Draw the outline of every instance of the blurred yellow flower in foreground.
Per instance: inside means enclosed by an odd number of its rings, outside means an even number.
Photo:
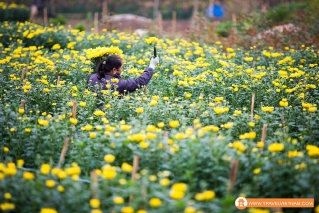
[[[195,200],[200,201],[204,201],[205,199],[205,198],[203,193],[196,193],[195,196]]]
[[[260,168],[257,168],[253,170],[254,175],[255,174],[259,174],[261,170]]]
[[[143,149],[145,149],[149,147],[149,143],[148,143],[144,141],[143,141],[141,142],[140,143],[140,147]]]
[[[238,150],[239,152],[243,152],[246,148],[243,143],[239,141],[236,141],[232,143],[232,147]]]
[[[55,181],[53,180],[46,180],[46,186],[49,188],[53,188],[55,185]]]
[[[187,185],[184,183],[176,183],[172,185],[170,193],[170,196],[172,199],[179,200],[183,198],[185,194],[185,192],[187,189]]]
[[[121,167],[124,172],[129,172],[127,173],[132,172],[133,167],[127,163],[123,163]]]
[[[155,100],[151,100],[150,105],[151,106],[156,106],[158,102]]]
[[[50,49],[55,50],[59,50],[61,48],[60,44],[54,44],[52,48]]]
[[[157,42],[158,39],[155,37],[150,37],[146,39],[145,40],[145,41],[147,44],[151,44]]]
[[[97,116],[104,116],[105,114],[106,113],[100,110],[98,110],[94,112],[94,115]]]
[[[122,207],[121,209],[121,213],[134,213],[134,208],[130,206],[125,206],[127,207]]]
[[[258,142],[257,143],[257,147],[259,148],[263,148],[264,146],[264,142],[260,141]]]
[[[289,158],[300,157],[304,156],[302,155],[304,154],[300,151],[295,150],[291,151],[287,151],[289,152],[287,154]]]
[[[264,106],[260,108],[263,110],[261,111],[266,112],[272,112],[274,109],[274,107]]]
[[[162,202],[159,198],[151,198],[149,202],[150,206],[156,208],[160,206],[161,206]]]
[[[246,139],[255,139],[256,137],[256,132],[248,132],[250,133],[245,133],[239,136],[239,137],[241,140]]]
[[[207,190],[203,192],[204,196],[205,201],[206,200],[210,200],[214,199],[216,194],[215,193],[213,190]]]
[[[47,93],[51,91],[49,90],[51,89],[45,88],[44,87],[43,92]]]
[[[312,106],[308,108],[308,111],[312,113],[313,112],[317,111],[317,107],[316,106]]]
[[[136,133],[138,134],[135,134],[128,136],[129,139],[133,141],[138,141],[138,142],[142,141],[146,139],[146,135],[141,133]]]
[[[124,201],[123,197],[117,196],[116,195],[113,199],[114,204],[115,204],[119,205],[124,203]]]
[[[51,166],[48,164],[42,164],[40,170],[41,173],[45,175],[49,173],[51,169]]]
[[[51,208],[42,208],[40,211],[40,213],[58,213],[55,209]]]
[[[255,125],[255,123],[253,122],[249,122],[248,125],[250,127],[254,127]]]
[[[248,62],[254,61],[252,60],[255,58],[252,57],[245,57],[244,60]]]
[[[112,78],[111,81],[113,83],[118,83],[119,81],[119,79],[117,78]]]
[[[19,167],[23,167],[24,163],[24,160],[22,159],[18,159],[17,162],[17,166]]]
[[[213,109],[216,114],[220,114],[225,113],[229,111],[229,108],[227,107],[214,107]]]
[[[256,114],[254,115],[254,119],[259,120],[260,120],[260,116]]]
[[[170,197],[175,200],[179,200],[183,198],[185,195],[184,191],[177,190],[173,189],[171,189],[170,192]]]
[[[94,132],[90,132],[89,135],[89,137],[93,139],[96,138],[96,133]]]
[[[104,156],[104,161],[109,162],[107,163],[111,163],[114,162],[115,158],[115,156],[111,154],[108,154]]]
[[[116,171],[116,167],[111,166],[108,164],[102,167],[103,172],[102,173],[103,178],[108,179],[113,179],[115,178],[117,174]]]
[[[60,192],[64,192],[64,187],[61,185],[60,184],[57,188],[58,191]]]
[[[179,121],[177,120],[173,120],[169,121],[169,126],[172,128],[177,128],[179,125]]]
[[[93,128],[94,127],[89,124],[86,124],[83,128],[83,130],[88,131],[92,130]]]
[[[0,206],[1,210],[5,212],[5,211],[9,211],[13,209],[15,209],[15,204],[6,202],[4,204],[3,202]]]
[[[270,145],[269,144],[268,150],[271,152],[279,152],[283,150],[284,148],[284,144],[278,143],[274,143]]]
[[[19,114],[24,114],[24,112],[25,112],[23,108],[19,108],[18,111]]]
[[[38,119],[38,123],[43,126],[48,126],[49,125],[49,121],[48,120]]]
[[[11,199],[12,198],[11,194],[7,192],[7,193],[4,194],[5,199]]]
[[[17,172],[17,170],[14,163],[8,163],[8,165],[6,169],[4,171],[6,175],[10,176],[14,176]]]
[[[283,107],[287,107],[288,106],[288,102],[286,98],[283,98],[279,103],[280,106]]]
[[[190,93],[185,93],[185,98],[189,99],[190,98],[192,97],[192,94]]]
[[[78,122],[79,121],[75,118],[70,118],[70,122],[74,125],[76,125]]]
[[[249,213],[269,213],[271,212],[267,209],[261,209],[253,208],[249,208]]]
[[[308,145],[307,144],[306,149],[308,152],[308,156],[312,157],[316,157],[319,156],[319,147],[318,147],[314,145]]]
[[[160,181],[160,185],[164,186],[168,186],[170,184],[170,180],[167,178],[162,179]]]
[[[140,108],[136,108],[136,112],[139,114],[140,114],[144,112],[144,110],[141,106]]]
[[[30,180],[34,179],[34,174],[31,172],[25,171],[23,174],[23,178],[26,180]]]
[[[157,126],[160,128],[163,128],[165,126],[164,122],[160,122],[158,124],[157,122]]]
[[[222,126],[227,129],[229,129],[233,127],[234,125],[234,123],[230,122],[227,123]]]
[[[90,206],[93,208],[99,208],[100,204],[100,201],[97,199],[90,199]]]
[[[196,212],[196,208],[195,208],[192,206],[188,206],[184,209],[184,213],[195,213]]]

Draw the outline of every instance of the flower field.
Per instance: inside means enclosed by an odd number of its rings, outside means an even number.
[[[98,34],[82,32],[66,27],[45,27],[29,23],[1,22],[0,38],[0,207],[2,212],[35,212],[48,213],[63,212],[162,213],[166,212],[183,213],[237,212],[234,202],[237,196],[269,198],[296,198],[306,197],[318,199],[319,179],[318,173],[319,141],[319,112],[317,108],[319,101],[319,51],[303,45],[298,49],[286,48],[280,51],[272,48],[246,50],[239,48],[224,47],[218,40],[214,45],[207,45],[180,39],[159,39],[152,37],[140,38],[136,35],[105,30]],[[94,60],[106,54],[118,54],[124,59],[123,78],[134,78],[140,75],[149,64],[155,44],[161,61],[147,87],[123,96],[111,90],[94,91],[86,86],[87,77],[94,71]],[[313,209],[284,209],[283,212],[313,212]],[[243,212],[273,212],[269,209],[251,209]],[[136,173],[133,161],[139,165]]]

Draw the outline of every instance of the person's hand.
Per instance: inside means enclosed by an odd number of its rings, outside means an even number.
[[[156,66],[159,62],[159,58],[157,55],[154,59],[152,56],[149,67],[153,68],[154,70]]]

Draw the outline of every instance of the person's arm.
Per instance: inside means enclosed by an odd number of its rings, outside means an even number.
[[[124,80],[120,78],[118,83],[118,87],[117,90],[121,93],[128,92],[132,92],[139,88],[148,84],[152,77],[154,73],[154,69],[150,67],[149,67],[145,69],[143,74],[139,77],[135,79],[132,79]]]
[[[119,79],[118,87],[117,90],[121,93],[128,92],[132,92],[139,88],[148,84],[154,73],[155,68],[156,66],[159,62],[159,58],[158,56],[156,57],[151,58],[149,67],[145,69],[143,74],[138,78],[137,79],[133,79],[125,80]]]
[[[105,90],[106,88],[106,84],[105,79],[99,79],[97,73],[93,73],[95,74],[92,74],[88,77],[87,82],[88,85],[93,87],[97,87],[96,86],[100,89],[101,89]]]

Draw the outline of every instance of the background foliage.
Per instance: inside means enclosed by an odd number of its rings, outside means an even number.
[[[236,212],[234,201],[237,196],[256,197],[308,197],[318,199],[319,118],[318,113],[318,71],[319,53],[314,43],[315,25],[307,25],[305,20],[315,20],[305,15],[295,20],[292,16],[287,20],[300,21],[298,27],[305,27],[306,31],[298,31],[299,37],[279,33],[274,41],[268,35],[262,34],[259,41],[254,40],[257,33],[262,27],[250,28],[253,21],[266,19],[265,28],[275,26],[268,13],[240,22],[236,46],[227,46],[235,34],[231,26],[220,27],[228,33],[225,44],[222,37],[211,37],[210,43],[191,41],[181,38],[165,38],[142,37],[105,28],[100,33],[86,32],[63,26],[43,26],[27,22],[1,22],[0,33],[0,130],[0,207],[2,211],[15,212],[126,212],[151,213],[172,212],[176,213],[213,212]],[[161,61],[145,93],[143,88],[131,94],[120,95],[112,90],[100,91],[88,88],[86,80],[94,65],[84,50],[92,48],[109,48],[115,51],[119,48],[124,52],[124,79],[138,77],[148,65],[153,52],[153,44],[157,47]],[[131,180],[133,159],[135,155],[140,157],[136,181]],[[60,154],[66,137],[70,139],[64,162],[60,162]],[[232,164],[238,160],[239,164],[235,182],[230,181]],[[284,212],[316,212],[319,207],[315,209],[284,209]],[[261,142],[263,126],[267,124],[267,136],[265,142]],[[270,212],[270,210],[251,209],[242,212]],[[74,100],[77,104],[76,114],[71,114]],[[204,32],[197,41],[201,41],[208,35]],[[239,48],[240,41],[244,38],[248,41]],[[255,95],[254,107],[251,111],[253,93]],[[245,30],[253,34],[242,35]]]

